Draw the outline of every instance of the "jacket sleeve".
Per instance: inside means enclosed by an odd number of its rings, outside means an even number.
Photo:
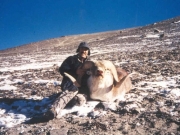
[[[59,68],[59,71],[62,76],[64,76],[64,72],[66,72],[71,75],[74,76],[76,75],[76,70],[77,70],[74,65],[74,61],[72,56],[69,57],[63,61],[63,62]]]

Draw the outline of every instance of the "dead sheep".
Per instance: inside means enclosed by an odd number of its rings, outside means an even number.
[[[90,75],[87,81],[87,83],[90,93],[90,97],[91,99],[104,101],[111,102],[117,100],[124,100],[124,97],[125,93],[126,93],[132,89],[132,84],[129,76],[130,76],[126,71],[120,68],[116,68],[114,64],[110,61],[106,60],[101,60],[97,61],[86,61],[81,68],[88,72],[89,76]],[[70,75],[66,73],[65,74],[66,76],[70,78],[73,83],[78,87],[81,85],[81,77],[83,76],[79,76],[77,80]]]

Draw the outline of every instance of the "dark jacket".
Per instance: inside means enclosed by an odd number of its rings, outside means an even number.
[[[64,60],[59,69],[60,74],[64,77],[63,78],[61,85],[61,89],[64,90],[65,90],[65,84],[66,86],[67,82],[71,82],[70,79],[65,76],[64,73],[65,72],[71,75],[76,79],[77,79],[78,74],[77,76],[76,71],[81,65],[82,67],[83,62],[80,61],[78,55],[73,55],[75,56],[70,56]],[[82,79],[82,83],[83,85],[81,86],[85,87],[86,85],[86,79],[89,77],[86,75],[84,75]],[[81,92],[80,93],[84,90],[82,90],[80,89],[82,88],[79,88]],[[83,93],[85,92],[86,94],[85,90]],[[87,59],[84,61],[85,62]]]

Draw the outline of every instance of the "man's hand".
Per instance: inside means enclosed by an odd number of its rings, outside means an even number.
[[[80,66],[76,71],[77,76],[78,75],[82,75],[81,76],[85,74],[85,70],[83,68],[82,70]]]

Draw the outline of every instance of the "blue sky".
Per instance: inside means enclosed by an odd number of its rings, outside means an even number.
[[[68,35],[83,34],[101,32],[135,27],[142,26],[175,17],[180,16],[180,0],[0,0],[0,50],[22,45],[47,39]]]

